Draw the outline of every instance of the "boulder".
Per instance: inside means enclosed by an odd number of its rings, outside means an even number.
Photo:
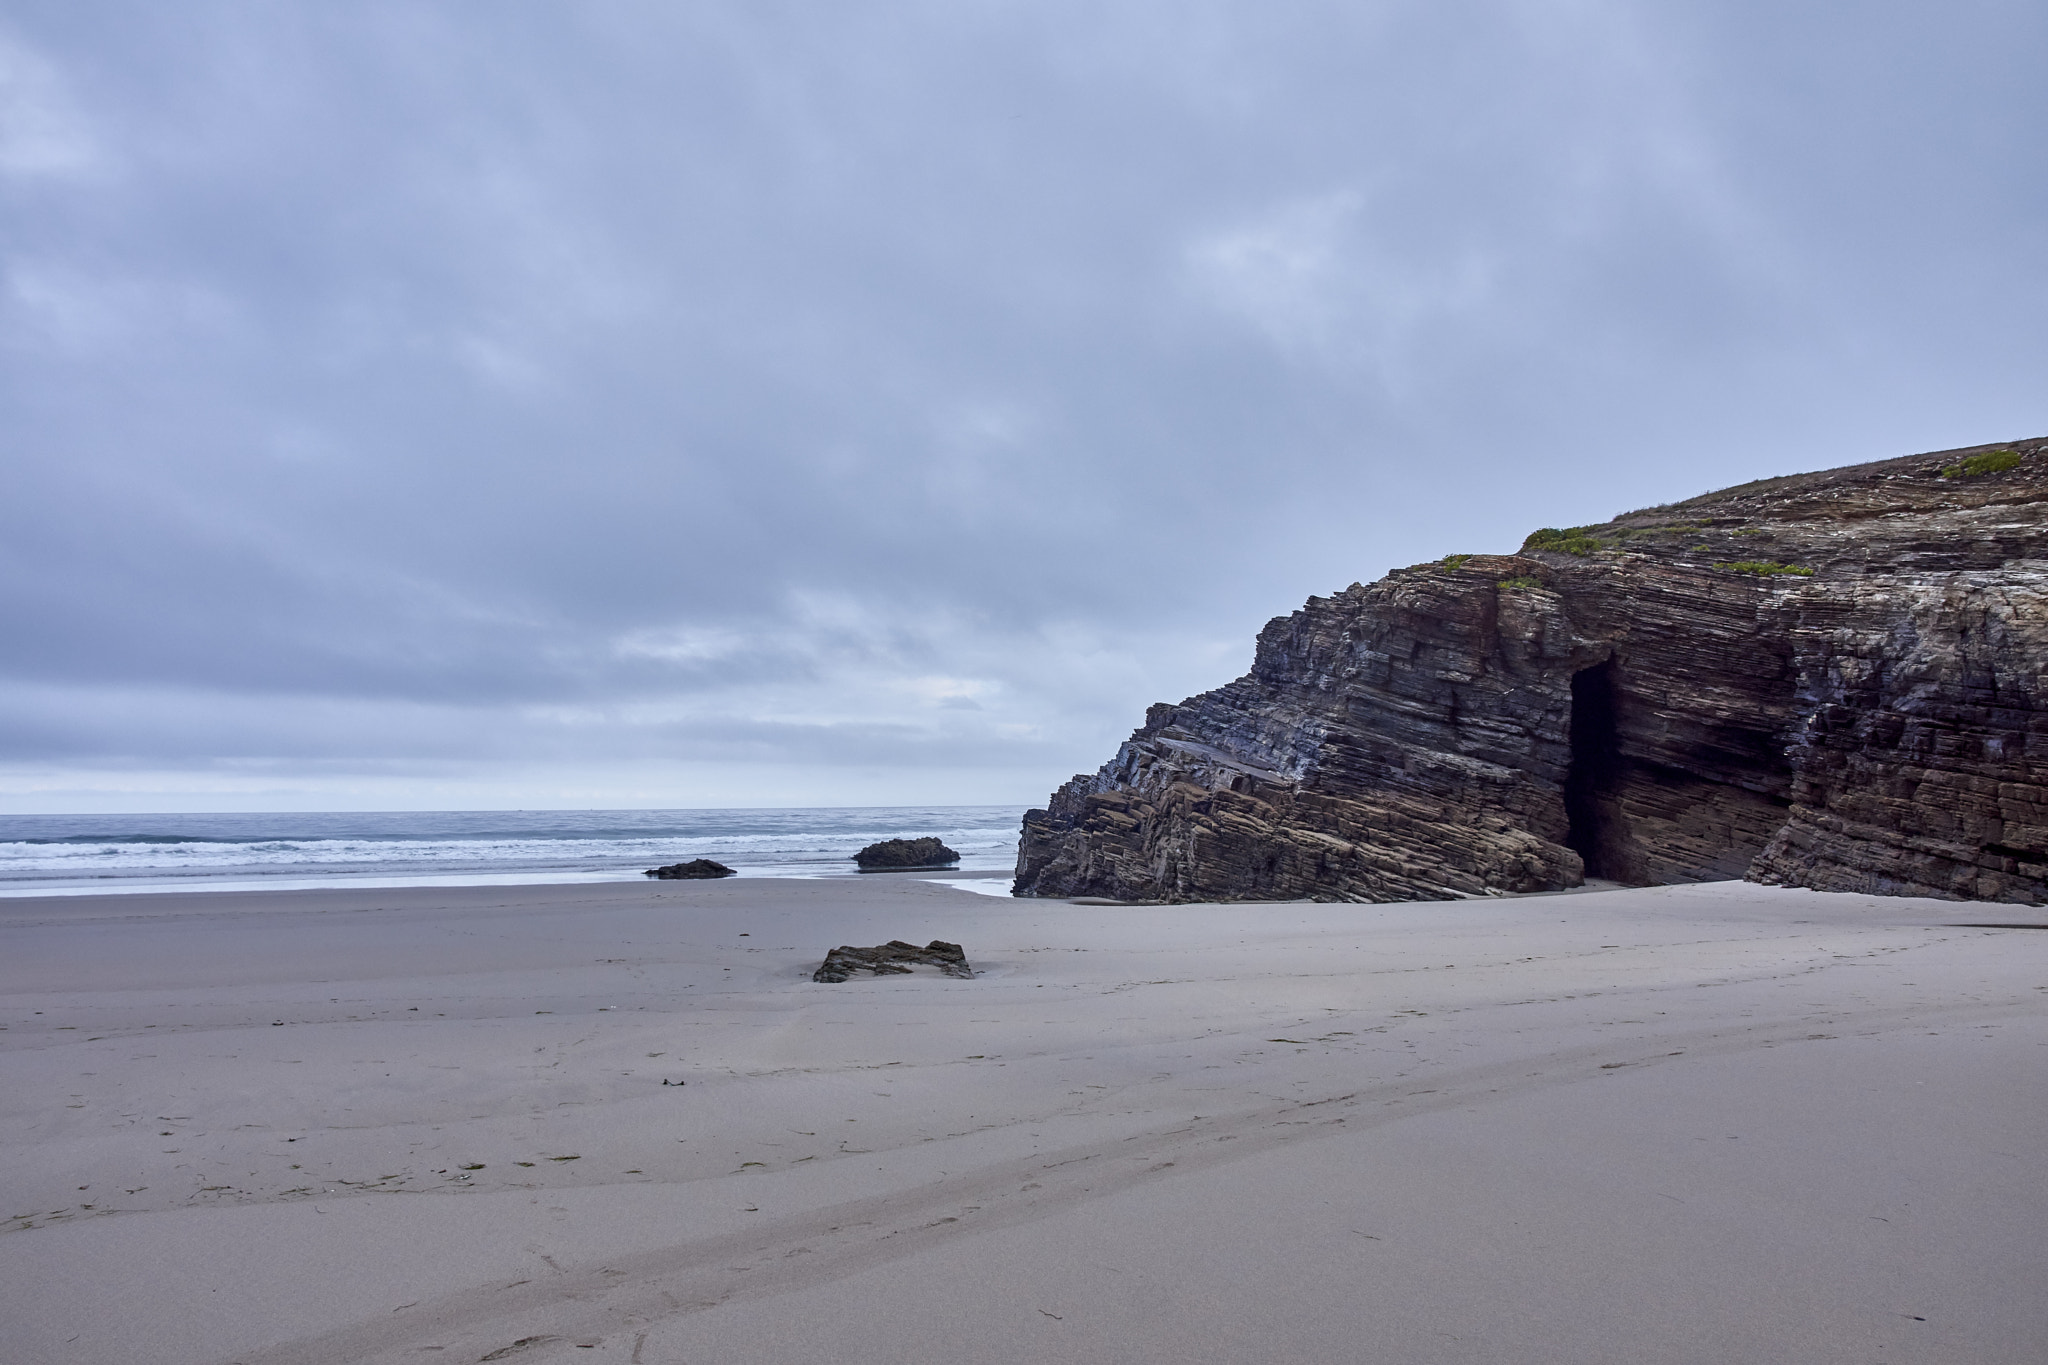
[[[896,939],[888,943],[870,948],[843,946],[832,949],[811,979],[821,983],[843,983],[856,972],[866,972],[872,975],[909,974],[916,965],[937,966],[944,975],[969,979],[974,975],[960,945],[936,939],[923,948]]]
[[[667,880],[680,879],[715,879],[736,875],[736,870],[709,859],[700,858],[687,862],[682,862],[646,870],[644,876]]]
[[[862,871],[919,869],[950,866],[958,862],[960,855],[935,837],[924,837],[912,840],[892,839],[868,845],[853,857]]]

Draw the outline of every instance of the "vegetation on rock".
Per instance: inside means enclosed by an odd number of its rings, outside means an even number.
[[[1816,571],[1811,568],[1764,560],[1747,560],[1719,563],[1714,566],[1719,569],[1765,577],[1787,575],[1805,577],[1812,577]]]
[[[2021,461],[2020,454],[2008,448],[1973,455],[1942,469],[1942,477],[1950,479],[1972,477],[2008,471],[2018,466]]]
[[[1595,527],[1586,526],[1570,528],[1542,528],[1529,534],[1521,547],[1523,552],[1538,551],[1552,551],[1583,557],[1606,548],[1605,543],[1589,534]]]

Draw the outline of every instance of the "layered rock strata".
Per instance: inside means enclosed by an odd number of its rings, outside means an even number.
[[[1106,766],[1069,782],[1023,821],[1017,894],[1161,902],[1297,899],[1391,901],[1565,889],[1591,876],[1639,885],[1734,878],[1825,889],[2043,904],[2048,887],[2048,440],[2027,440],[1771,479],[1582,527],[1534,533],[1517,555],[1454,555],[1319,599],[1262,630],[1250,674],[1178,705],[1159,704]]]

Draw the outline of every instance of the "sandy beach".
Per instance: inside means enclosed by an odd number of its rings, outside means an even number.
[[[2048,1356],[2048,1301],[2037,1285],[2048,1207],[2038,1143],[2048,1124],[2048,934],[1970,924],[2048,924],[2044,911],[1719,884],[1428,904],[1123,907],[1005,899],[900,876],[803,880],[104,896],[0,901],[0,1285],[9,1365],[355,1365],[359,1362],[1257,1362],[1906,1362],[2032,1365]],[[959,941],[980,975],[809,981],[827,948],[897,939]]]

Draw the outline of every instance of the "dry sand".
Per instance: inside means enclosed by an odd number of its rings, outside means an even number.
[[[2048,1128],[2048,933],[1955,926],[1965,921],[2048,923],[2041,911],[1714,885],[1443,904],[1124,908],[1006,900],[911,879],[877,879],[136,896],[0,901],[0,1305],[7,1365],[408,1362],[1399,1362],[2037,1364],[2048,1357],[2048,1196],[2039,1141]],[[826,948],[896,939],[961,941],[982,976],[809,982]]]

